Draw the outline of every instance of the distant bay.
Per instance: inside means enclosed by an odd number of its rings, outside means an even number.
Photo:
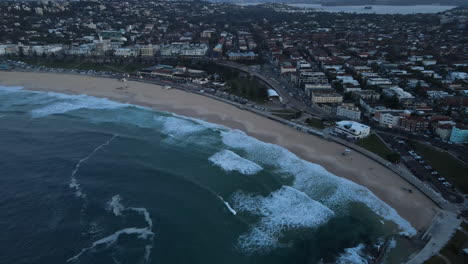
[[[304,8],[317,9],[320,11],[337,13],[340,12],[348,13],[369,14],[413,14],[422,13],[426,14],[443,12],[452,9],[457,6],[439,5],[407,5],[403,6],[397,5],[372,5],[364,6],[366,5],[356,6],[323,6],[319,4],[287,4],[293,7]],[[257,5],[262,3],[244,3],[245,6],[250,5]],[[371,9],[367,9],[364,7],[372,7]]]

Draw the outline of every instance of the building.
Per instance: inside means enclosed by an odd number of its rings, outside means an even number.
[[[267,92],[268,92],[268,96],[269,100],[280,100],[281,102],[281,99],[278,93],[273,89],[268,89]]]
[[[184,56],[195,57],[204,56],[208,50],[208,46],[205,44],[192,44],[178,43],[174,43],[172,44],[162,45],[160,48],[160,52],[161,56]]]
[[[378,101],[380,98],[380,94],[372,90],[361,90],[359,91],[353,91],[352,94],[353,98],[357,99],[361,99],[367,101]]]
[[[402,118],[401,113],[403,112],[399,111],[398,112],[394,111],[382,112],[378,111],[375,115],[375,119],[377,119],[379,123],[379,125],[384,127],[393,128],[398,127],[400,124],[400,119]]]
[[[453,127],[452,132],[450,137],[450,141],[456,143],[468,143],[468,126],[464,125],[457,125]]]
[[[310,72],[306,71],[304,72],[300,72],[296,75],[291,75],[291,81],[294,83],[298,86],[302,88],[307,84],[328,84],[328,80],[324,72]]]
[[[140,53],[142,57],[153,57],[156,53],[158,48],[150,44],[149,45],[143,46],[140,47]]]
[[[414,98],[414,96],[410,93],[403,90],[402,88],[398,87],[392,87],[384,89],[382,91],[385,95],[389,97],[396,96],[400,102],[408,100],[413,100]]]
[[[340,121],[336,123],[334,130],[337,133],[353,139],[363,138],[367,137],[370,133],[370,127],[354,121]]]
[[[316,104],[323,103],[341,103],[343,102],[343,98],[342,96],[331,89],[326,89],[328,90],[312,90],[311,95],[311,99],[312,103]]]
[[[232,61],[241,60],[253,60],[256,58],[256,54],[252,51],[248,51],[250,52],[228,52],[227,55],[229,60],[234,60]]]
[[[280,73],[282,74],[292,72],[296,72],[296,67],[293,66],[291,62],[287,61],[286,61],[282,63],[281,64],[280,69]]]
[[[347,119],[356,120],[360,120],[361,114],[361,112],[358,107],[357,107],[353,105],[341,105],[337,107],[336,114],[338,117],[342,117]]]
[[[428,129],[429,123],[429,121],[421,117],[418,117],[413,116],[409,117],[403,118],[400,121],[400,128],[406,131],[418,133],[424,132]]]
[[[366,83],[367,83],[368,86],[376,86],[385,87],[389,87],[393,84],[392,83],[389,79],[385,78],[369,78]]]
[[[114,50],[114,54],[115,56],[124,57],[135,57],[139,55],[139,51],[137,49],[133,48],[118,48]]]
[[[452,130],[454,126],[453,122],[451,121],[439,121],[437,125],[435,125],[434,133],[441,139],[444,140],[449,140],[451,136]]]

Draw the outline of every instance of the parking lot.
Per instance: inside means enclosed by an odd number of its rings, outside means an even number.
[[[431,167],[418,153],[411,149],[405,140],[400,138],[384,134],[379,135],[390,145],[393,150],[401,155],[401,162],[419,179],[428,183],[447,200],[454,203],[463,203],[463,197],[455,192],[453,185],[442,175]]]

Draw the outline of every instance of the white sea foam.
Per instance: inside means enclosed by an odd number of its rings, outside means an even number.
[[[191,120],[188,120],[176,117],[159,116],[155,116],[154,119],[158,122],[162,122],[163,127],[162,132],[166,134],[170,134],[176,137],[182,137],[199,132],[207,129],[207,127],[201,125]]]
[[[69,186],[70,188],[75,190],[75,196],[78,198],[86,199],[86,195],[82,189],[76,177],[81,165],[94,155],[95,153],[105,146],[109,145],[117,136],[116,134],[109,139],[94,149],[86,156],[78,161],[71,175],[70,180]]]
[[[106,210],[111,212],[116,216],[120,216],[126,211],[133,211],[143,216],[147,225],[150,230],[152,230],[153,224],[153,222],[151,218],[149,213],[146,208],[128,207],[126,207],[121,203],[122,199],[120,195],[114,195],[106,204]]]
[[[48,116],[48,115],[65,113],[67,112],[84,108],[93,109],[111,109],[130,106],[132,105],[120,103],[103,98],[99,98],[91,96],[85,95],[67,95],[58,93],[54,93],[48,92],[47,95],[52,96],[58,99],[58,102],[51,103],[43,107],[38,108],[31,111],[31,115],[35,118]]]
[[[360,202],[365,203],[368,207],[385,220],[392,221],[397,224],[403,234],[411,236],[415,235],[416,231],[407,220],[403,219],[395,210],[377,197],[368,189],[344,178],[338,177],[330,173],[319,165],[302,160],[292,153],[285,149],[279,146],[263,142],[251,137],[240,131],[221,131],[222,140],[224,144],[231,148],[244,150],[247,154],[247,158],[261,165],[275,166],[284,177],[292,177],[293,181],[293,187],[307,194],[309,197],[322,203],[333,210],[339,210],[351,202]]]
[[[247,195],[242,192],[237,192],[232,196],[233,207],[239,212],[245,212],[259,216],[261,218],[259,222],[253,226],[250,231],[239,238],[239,244],[241,248],[247,252],[253,252],[259,250],[268,250],[275,247],[281,246],[280,241],[283,231],[300,228],[314,228],[328,221],[334,215],[333,211],[316,201],[297,189],[287,186],[283,186],[282,188],[272,193],[268,197]]]
[[[116,232],[106,237],[100,239],[92,243],[93,244],[89,247],[82,249],[80,253],[68,259],[67,262],[78,260],[81,255],[94,248],[100,245],[106,246],[106,247],[111,245],[117,242],[120,236],[125,234],[128,235],[132,235],[132,234],[136,235],[140,239],[148,240],[148,239],[152,240],[154,233],[148,228],[140,228],[132,227],[116,231]]]
[[[221,168],[226,171],[237,171],[243,174],[251,175],[257,173],[263,169],[262,167],[251,161],[243,158],[231,151],[227,150],[223,150],[211,156],[208,160]]]
[[[219,196],[218,197],[225,205],[230,212],[234,215],[238,214],[237,213],[230,205],[230,204],[223,199],[223,197]]]
[[[152,229],[153,225],[153,222],[151,218],[149,213],[146,208],[140,208],[130,207],[129,210],[132,210],[144,216],[144,218],[149,228]]]
[[[359,245],[353,248],[349,248],[345,249],[345,252],[341,255],[340,255],[336,261],[337,264],[367,264],[369,263],[365,256],[364,252],[363,251],[365,247],[363,244],[359,244]]]
[[[19,86],[1,86],[0,84],[0,91],[5,92],[15,92],[23,90],[23,87]]]
[[[106,210],[113,212],[115,216],[120,216],[125,209],[125,207],[120,203],[121,199],[120,195],[116,195],[111,198],[111,199],[107,204]]]
[[[145,208],[130,207],[126,207],[121,203],[122,199],[120,195],[114,195],[111,200],[106,203],[106,209],[111,212],[116,216],[121,216],[125,212],[132,211],[143,216],[147,225],[146,229],[151,232],[151,236],[148,243],[145,247],[145,253],[144,255],[145,263],[149,263],[152,247],[154,234],[152,232],[153,222],[149,213],[147,209]]]

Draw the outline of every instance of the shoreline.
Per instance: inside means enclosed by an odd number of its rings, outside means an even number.
[[[176,89],[166,90],[159,85],[130,81],[124,83],[112,79],[66,74],[11,72],[0,72],[0,84],[7,86],[22,86],[26,89],[41,91],[50,91],[68,94],[86,94],[91,96],[102,97],[121,102],[144,106],[160,111],[166,111],[181,115],[200,119],[243,131],[248,135],[263,141],[284,147],[302,159],[318,164],[333,174],[350,180],[369,189],[379,198],[392,207],[418,231],[423,232],[429,227],[434,217],[439,210],[436,204],[418,190],[410,194],[407,190],[411,185],[395,173],[373,160],[357,152],[345,156],[341,155],[344,147],[316,136],[304,133],[285,125],[227,103],[205,96]]]

